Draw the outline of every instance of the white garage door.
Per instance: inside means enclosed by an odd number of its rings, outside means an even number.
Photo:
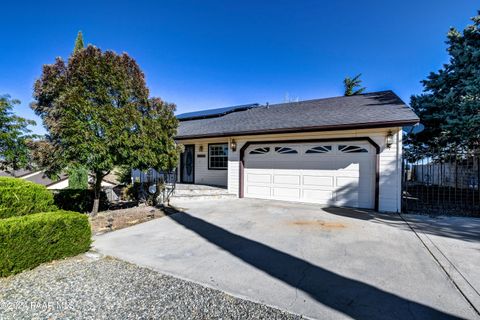
[[[293,144],[285,143],[258,145],[251,145],[246,149],[244,159],[245,166],[244,175],[244,193],[245,197],[305,202],[336,206],[346,206],[364,208],[374,208],[375,168],[375,149],[367,142],[336,142],[332,143],[311,143]]]

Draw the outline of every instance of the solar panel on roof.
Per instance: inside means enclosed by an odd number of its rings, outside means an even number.
[[[251,104],[235,106],[220,108],[205,110],[186,113],[181,114],[176,116],[178,120],[189,120],[206,118],[213,117],[221,116],[230,113],[234,112],[247,110],[256,107],[260,104],[254,103],[256,104]]]

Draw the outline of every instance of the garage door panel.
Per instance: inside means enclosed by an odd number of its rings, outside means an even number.
[[[300,200],[301,190],[300,188],[290,188],[274,187],[273,189],[272,187],[273,193],[273,197],[283,200]]]
[[[259,198],[265,197],[269,198],[271,195],[271,188],[268,186],[260,186],[249,185],[247,188],[246,192],[247,196],[252,197],[261,197]]]
[[[306,189],[305,189],[303,189],[303,195],[302,200],[306,202],[311,202],[323,204],[328,204],[333,203],[333,192],[329,190]]]
[[[268,174],[254,173],[248,173],[247,176],[247,182],[252,183],[271,183],[272,179],[272,175]]]
[[[306,186],[320,186],[333,187],[334,185],[334,177],[332,176],[325,176],[303,175],[303,185]]]
[[[368,208],[372,208],[374,204],[375,166],[375,154],[372,148],[367,144],[357,144],[335,143],[328,143],[329,148],[320,148],[319,144],[311,143],[303,145],[283,143],[251,146],[246,150],[245,163],[245,196],[250,197],[296,201],[316,203],[325,205],[348,206]],[[268,148],[269,152],[250,156],[248,152],[256,148]],[[293,149],[298,153],[280,154],[276,149],[282,146]],[[364,148],[363,152],[355,152],[359,148]]]
[[[272,161],[258,161],[257,160],[253,161],[245,162],[245,168],[247,169],[254,170],[258,170],[273,169],[272,165]]]
[[[309,170],[313,171],[324,170],[330,170],[334,171],[338,169],[338,167],[333,159],[329,160],[319,159],[316,161],[301,161],[303,171],[304,170]],[[300,162],[298,162],[294,164],[294,169],[298,169],[299,163]]]
[[[296,185],[300,185],[300,181],[301,179],[300,175],[293,175],[279,174],[273,176],[273,183],[276,184],[281,184]]]

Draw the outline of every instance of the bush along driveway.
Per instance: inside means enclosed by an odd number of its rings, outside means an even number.
[[[76,212],[58,210],[53,203],[53,194],[43,186],[20,179],[0,177],[0,277],[11,275],[35,267],[44,262],[76,255],[85,252],[90,248],[91,240],[91,231],[87,216]]]
[[[384,215],[367,211],[348,209],[320,209],[315,205],[248,199],[236,199],[185,203],[181,213],[96,237],[94,245],[100,252],[163,272],[187,279],[242,297],[313,318],[326,319],[354,318],[359,319],[454,319],[458,318],[477,319],[478,315],[401,217],[397,215]]]

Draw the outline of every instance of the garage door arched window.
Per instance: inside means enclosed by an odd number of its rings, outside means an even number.
[[[280,154],[297,154],[299,153],[295,150],[289,147],[275,147],[275,152],[276,152]]]
[[[261,148],[257,148],[249,152],[249,154],[265,154],[269,152],[270,151],[270,147],[259,147]]]
[[[338,147],[340,152],[347,153],[368,153],[368,150],[364,148],[359,146],[349,145],[339,145]]]
[[[226,144],[209,144],[208,147],[208,169],[215,170],[226,170],[228,167],[228,144],[224,143]]]
[[[308,154],[312,154],[325,153],[331,152],[332,148],[332,146],[330,145],[326,145],[324,146],[316,146],[309,149],[304,153]]]

